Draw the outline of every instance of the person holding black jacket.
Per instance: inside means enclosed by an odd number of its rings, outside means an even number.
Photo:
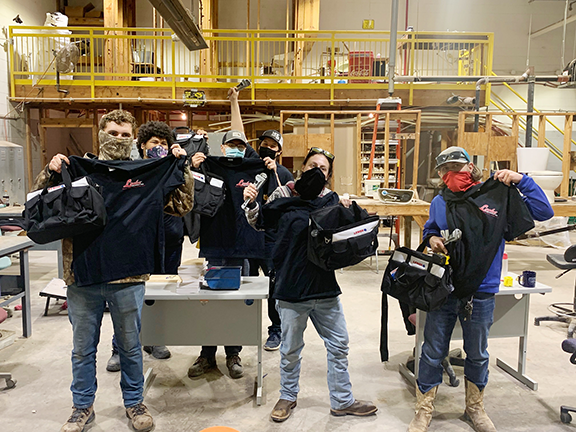
[[[423,234],[433,252],[449,254],[454,290],[441,308],[427,313],[416,391],[417,399],[414,418],[408,428],[408,432],[424,432],[428,430],[434,408],[434,401],[438,388],[442,381],[442,362],[448,355],[451,336],[457,319],[461,322],[466,357],[464,369],[465,379],[466,406],[465,413],[477,432],[495,432],[496,428],[484,409],[483,398],[488,379],[489,354],[487,350],[489,330],[493,322],[495,295],[499,290],[505,241],[509,241],[533,227],[533,219],[543,221],[553,216],[553,211],[543,191],[530,177],[506,169],[497,171],[487,181],[480,183],[483,174],[472,162],[464,148],[454,146],[442,151],[436,158],[436,168],[445,185],[440,194],[432,200],[429,212],[430,216],[425,225]],[[440,235],[442,230],[452,231],[457,228],[463,232],[460,241],[444,245],[445,238]]]
[[[277,228],[276,239],[272,254],[276,277],[274,297],[281,320],[282,340],[280,348],[281,357],[280,370],[281,381],[280,398],[271,412],[272,421],[280,422],[287,420],[297,403],[301,362],[301,354],[304,344],[303,336],[309,317],[327,348],[328,368],[327,380],[330,393],[331,414],[335,416],[355,415],[362,416],[373,414],[378,410],[371,402],[357,400],[353,397],[348,369],[348,334],[342,305],[338,297],[341,293],[333,271],[325,271],[307,259],[308,215],[314,210],[339,203],[339,196],[326,187],[333,171],[334,155],[314,146],[305,158],[302,168],[303,174],[298,180],[279,187],[270,195],[260,217],[260,207],[256,201],[259,192],[252,184],[244,189],[244,198],[252,200],[246,212],[247,221],[255,228],[260,221],[267,228]]]
[[[281,340],[281,328],[280,317],[275,307],[275,303],[273,299],[274,279],[275,281],[272,258],[272,250],[275,239],[275,234],[274,230],[270,229],[265,231],[265,243],[266,257],[262,259],[253,259],[249,260],[250,268],[250,276],[258,276],[260,267],[266,277],[267,275],[270,279],[268,305],[268,314],[271,324],[268,328],[268,338],[264,345],[264,349],[268,351],[273,351],[278,350]],[[266,185],[265,193],[263,198],[265,202],[268,197],[276,188],[294,180],[292,173],[277,161],[282,152],[283,138],[279,131],[275,130],[267,130],[259,137],[260,141],[258,149],[258,154],[272,174]]]

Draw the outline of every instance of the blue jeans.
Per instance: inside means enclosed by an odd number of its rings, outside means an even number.
[[[484,299],[474,298],[472,315],[469,319],[464,320],[463,308],[466,302],[458,299],[454,296],[450,296],[444,305],[439,309],[428,313],[425,326],[422,353],[419,364],[418,385],[421,392],[425,393],[442,383],[443,368],[441,363],[448,355],[451,336],[457,319],[459,319],[463,332],[463,344],[466,355],[464,370],[465,377],[474,384],[482,391],[488,382],[489,354],[487,350],[488,344],[488,334],[493,321],[495,302],[494,296]]]
[[[141,344],[139,339],[141,322],[141,315],[145,289],[143,282],[134,283],[114,284],[105,283],[82,287],[70,285],[67,290],[68,313],[73,329],[73,340],[72,363],[73,380],[71,386],[74,408],[87,408],[93,404],[97,387],[96,370],[96,354],[100,336],[100,330],[104,309],[108,303],[118,347],[121,369],[121,379],[120,383],[125,407],[137,405],[143,401],[143,386],[144,382]]]
[[[323,339],[327,352],[328,368],[327,379],[332,409],[345,409],[354,403],[348,369],[348,345],[349,341],[343,309],[338,297],[326,299],[311,300],[295,303],[277,300],[276,305],[281,320],[282,338],[280,349],[281,356],[280,369],[280,398],[291,401],[296,401],[299,390],[299,381],[301,365],[301,353],[304,346],[303,334],[307,326],[308,318],[310,318],[319,335]]]

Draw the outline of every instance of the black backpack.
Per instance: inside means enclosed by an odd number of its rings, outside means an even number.
[[[209,147],[207,143],[207,139],[204,137],[195,135],[191,129],[187,127],[175,127],[172,132],[174,137],[174,143],[179,144],[186,152],[189,158],[195,154],[195,153],[200,152],[204,153],[205,155],[209,155]]]
[[[81,178],[73,182],[66,164],[62,162],[62,174],[63,182],[56,186],[51,187],[47,185],[44,189],[29,193],[23,213],[28,237],[38,244],[45,244],[56,240],[78,236],[96,230],[102,229],[106,225],[107,215],[104,200],[99,190],[101,188],[88,177]]]
[[[333,206],[325,207],[311,213],[310,218],[308,242],[308,259],[321,268],[328,271],[354,265],[375,254],[378,246],[377,238],[379,219],[377,215],[371,216],[354,201],[348,209],[340,204]]]

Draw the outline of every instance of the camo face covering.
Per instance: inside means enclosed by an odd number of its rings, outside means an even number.
[[[99,144],[99,154],[98,158],[101,160],[129,160],[132,148],[133,140],[132,138],[121,138],[113,136],[100,129],[98,134]]]

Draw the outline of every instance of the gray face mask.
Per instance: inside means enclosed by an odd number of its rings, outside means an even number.
[[[132,148],[133,140],[132,138],[121,138],[113,136],[102,130],[99,130],[98,136],[99,144],[99,154],[98,159],[103,160],[129,160]]]

